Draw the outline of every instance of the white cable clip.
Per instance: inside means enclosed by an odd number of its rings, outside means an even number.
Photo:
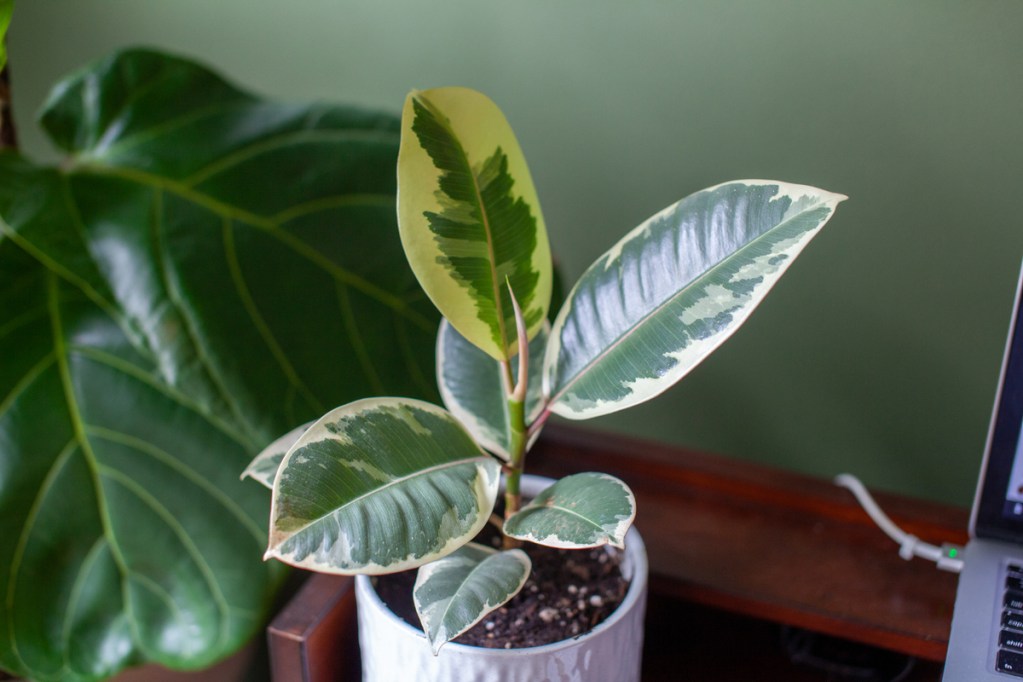
[[[901,558],[908,561],[914,557],[918,546],[920,542],[919,538],[911,534],[907,534],[903,539],[900,546],[899,553]]]
[[[945,542],[941,547],[924,542],[914,535],[907,533],[897,526],[880,508],[858,478],[850,474],[841,474],[834,479],[835,484],[850,490],[872,520],[893,540],[899,545],[899,556],[907,561],[916,556],[935,562],[939,569],[959,573],[963,566],[962,547]]]

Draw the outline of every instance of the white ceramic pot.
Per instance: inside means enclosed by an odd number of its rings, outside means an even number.
[[[381,601],[367,576],[356,577],[356,597],[364,682],[639,682],[648,571],[645,546],[634,527],[627,535],[622,570],[625,577],[631,580],[625,599],[610,617],[592,630],[575,638],[542,646],[509,650],[481,648],[448,642],[435,657],[423,632],[400,619]],[[553,481],[540,477],[523,476],[522,489],[524,496],[534,496]]]

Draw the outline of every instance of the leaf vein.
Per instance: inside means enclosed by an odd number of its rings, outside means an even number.
[[[214,645],[219,646],[226,639],[230,608],[212,569],[177,518],[149,492],[122,472],[104,465],[99,465],[100,473],[125,488],[160,517],[179,541],[205,581],[216,606],[221,615],[220,629]],[[138,572],[132,572],[132,576],[138,576]]]
[[[129,447],[142,454],[149,456],[177,472],[216,501],[241,522],[260,546],[266,543],[266,535],[254,521],[228,496],[198,473],[195,469],[153,444],[126,433],[98,426],[87,426],[87,432],[97,437]]]

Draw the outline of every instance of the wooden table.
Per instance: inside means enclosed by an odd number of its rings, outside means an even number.
[[[921,560],[905,561],[898,556],[897,546],[872,524],[849,492],[820,479],[654,443],[551,424],[529,458],[529,472],[558,477],[578,471],[601,471],[621,477],[634,489],[638,504],[637,526],[644,537],[651,562],[651,593],[644,658],[644,682],[684,679],[828,680],[821,666],[864,664],[916,666],[906,680],[938,680],[947,645],[956,578]],[[275,682],[353,682],[359,679],[354,604],[350,578],[313,575],[271,624],[268,635]],[[967,510],[878,493],[877,500],[898,525],[928,542],[965,542]]]

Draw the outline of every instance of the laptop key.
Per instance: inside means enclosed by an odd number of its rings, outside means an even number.
[[[1000,633],[999,641],[999,645],[1001,648],[1014,650],[1023,652],[1023,634],[1011,632],[1003,629]]]
[[[1013,590],[1019,591],[1023,591],[1023,575],[1013,574],[1009,574],[1006,579],[1006,587]]]
[[[1005,608],[1016,610],[1023,611],[1023,592],[1010,590],[1005,593],[1004,604]]]
[[[1003,613],[1002,620],[1002,627],[1014,630],[1023,631],[1023,615],[1015,613]]]
[[[1009,651],[998,651],[996,663],[996,669],[999,671],[1023,677],[1023,654]]]

